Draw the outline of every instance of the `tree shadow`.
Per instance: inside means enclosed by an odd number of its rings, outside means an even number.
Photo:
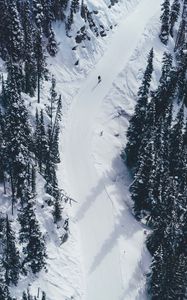
[[[76,214],[76,217],[75,217],[77,221],[81,221],[84,217],[87,212],[93,203],[96,199],[102,192],[104,188],[103,183],[102,181],[99,181],[96,187],[93,188],[90,193],[86,198],[85,202],[81,205]]]
[[[107,254],[111,251],[118,241],[118,240],[122,235],[126,241],[135,234],[140,231],[142,231],[145,226],[139,224],[132,213],[132,204],[130,198],[128,189],[131,182],[131,176],[127,168],[123,163],[120,157],[116,157],[112,162],[111,171],[105,173],[101,179],[101,183],[100,184],[105,190],[108,197],[114,207],[114,221],[116,220],[113,230],[108,238],[104,242],[98,253],[94,258],[90,269],[90,273],[94,272],[94,271],[101,263]],[[117,209],[115,211],[115,205],[117,205]],[[123,183],[126,182],[126,184]]]

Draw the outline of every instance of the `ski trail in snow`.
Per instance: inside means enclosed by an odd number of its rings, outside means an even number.
[[[142,34],[146,25],[151,17],[155,14],[160,7],[162,0],[142,0],[137,6],[135,10],[125,19],[121,21],[110,41],[108,49],[84,82],[80,90],[76,96],[69,112],[64,142],[64,166],[65,174],[69,187],[67,187],[71,197],[78,201],[78,207],[75,215],[80,231],[85,273],[86,285],[86,289],[85,300],[125,300],[120,262],[118,243],[110,238],[115,229],[115,221],[112,202],[109,198],[102,180],[99,177],[95,168],[92,153],[92,140],[94,133],[94,126],[103,100],[109,91],[116,77],[124,67],[130,58],[132,53],[136,46],[138,41]],[[97,86],[97,78],[99,74],[102,80]],[[131,237],[127,240],[131,244]]]

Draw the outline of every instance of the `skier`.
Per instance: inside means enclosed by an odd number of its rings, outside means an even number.
[[[99,74],[98,79],[98,85],[101,81],[101,76]]]

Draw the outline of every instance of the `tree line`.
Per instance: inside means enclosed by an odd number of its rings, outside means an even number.
[[[187,105],[187,81],[186,77],[187,63],[187,59],[185,50],[185,43],[183,46],[177,49],[177,64],[173,63],[174,59],[170,52],[165,52],[163,56],[161,74],[157,89],[153,91],[151,89],[151,82],[154,69],[154,51],[152,48],[148,56],[147,66],[143,76],[142,83],[139,89],[134,114],[130,120],[127,135],[128,142],[124,151],[121,156],[132,172],[133,180],[130,189],[133,202],[133,210],[136,218],[150,227],[151,231],[147,238],[147,246],[152,256],[152,261],[149,274],[147,274],[147,285],[150,298],[156,300],[181,299],[186,299],[187,261],[186,240],[187,242],[187,121],[185,113]],[[179,3],[179,1],[174,1],[172,7]],[[171,15],[168,11],[167,16],[169,16],[171,21]],[[164,0],[164,5],[169,2]],[[170,30],[174,28],[170,25]]]
[[[55,19],[55,8],[58,2],[62,9],[64,1],[16,1],[2,0],[0,4],[0,55],[6,66],[7,76],[1,76],[0,103],[0,181],[3,185],[3,193],[8,196],[6,201],[9,208],[6,213],[0,212],[0,298],[4,300],[16,300],[10,295],[9,287],[18,284],[20,277],[27,276],[31,273],[35,274],[46,268],[47,252],[46,241],[37,216],[37,205],[38,201],[37,188],[37,178],[39,173],[45,180],[45,190],[50,196],[42,206],[43,210],[47,204],[51,209],[54,222],[58,227],[62,218],[63,205],[67,198],[59,188],[56,172],[57,165],[60,161],[59,146],[60,123],[62,114],[62,98],[56,91],[56,79],[48,73],[46,61],[46,53],[52,56],[56,55],[58,48],[51,22]],[[39,104],[41,97],[40,93],[43,79],[51,80],[51,86],[45,108],[36,110],[35,121],[31,119],[26,105],[24,93],[30,96],[30,102],[36,96]],[[23,300],[35,299],[28,291],[23,293]],[[43,293],[42,300],[46,299],[45,293]],[[65,231],[68,231],[67,221]],[[31,121],[35,124],[31,127]]]

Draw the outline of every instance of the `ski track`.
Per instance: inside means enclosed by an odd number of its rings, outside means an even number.
[[[117,239],[112,245],[111,237],[115,231],[116,223],[113,204],[109,195],[105,187],[104,182],[99,176],[96,169],[92,149],[92,142],[95,131],[95,125],[101,106],[103,100],[111,88],[114,81],[119,73],[125,66],[129,60],[142,34],[147,23],[160,8],[161,0],[142,0],[131,14],[120,23],[111,39],[108,49],[82,84],[81,88],[73,101],[69,112],[64,141],[64,158],[63,167],[65,171],[66,180],[70,194],[78,203],[75,210],[75,219],[80,231],[82,252],[84,263],[84,273],[86,284],[85,300],[123,300],[130,299],[135,300],[136,295],[130,297],[125,293],[127,282],[124,286],[124,276],[121,268],[119,244]],[[135,232],[132,237],[127,234],[128,245],[134,244]],[[133,279],[128,276],[129,286],[133,285]],[[101,83],[97,84],[97,78],[100,74],[102,79]],[[131,267],[136,270],[137,265]],[[127,209],[124,203],[124,209]]]

